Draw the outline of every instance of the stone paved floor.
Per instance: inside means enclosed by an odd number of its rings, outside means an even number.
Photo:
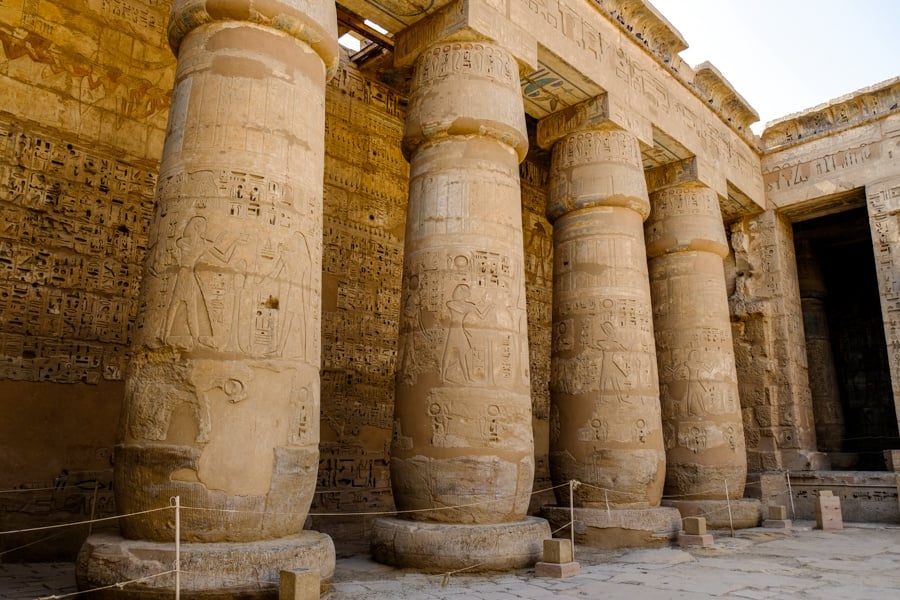
[[[811,523],[801,522],[791,531],[756,529],[742,531],[734,538],[718,531],[714,548],[684,550],[677,548],[646,550],[595,551],[581,547],[576,550],[582,574],[568,579],[535,578],[532,570],[486,575],[455,575],[442,587],[442,576],[394,570],[361,557],[339,558],[333,588],[324,598],[328,600],[455,599],[496,600],[601,598],[605,600],[647,600],[731,598],[740,599],[892,600],[900,598],[900,526],[848,524],[845,530],[825,532],[811,529]],[[39,564],[0,564],[0,598],[12,600],[29,599],[74,591],[72,564],[62,563]]]

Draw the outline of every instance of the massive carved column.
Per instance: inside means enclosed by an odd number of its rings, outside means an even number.
[[[728,249],[716,191],[701,185],[678,184],[651,192],[651,214],[646,226],[646,238],[653,303],[661,399],[667,454],[666,495],[672,498],[665,503],[678,507],[684,516],[705,515],[711,527],[729,524],[729,515],[726,497],[731,499],[735,526],[756,526],[758,519],[758,502],[742,500],[747,475],[747,463],[733,349],[723,261]]]
[[[484,42],[443,42],[426,47],[416,62],[404,138],[405,151],[410,158],[410,191],[405,243],[399,371],[395,399],[395,429],[392,447],[391,476],[396,505],[406,519],[379,519],[373,533],[373,556],[384,563],[441,571],[481,563],[482,570],[528,565],[541,557],[541,539],[550,536],[546,521],[526,517],[534,471],[524,283],[523,241],[518,166],[528,147],[516,59],[500,46]]]
[[[817,258],[809,240],[798,239],[797,263],[800,294],[803,317],[809,379],[814,415],[817,445],[819,452],[841,453],[844,435],[844,421],[839,388],[832,350],[825,305],[827,290]]]
[[[334,568],[334,549],[327,535],[302,530],[314,491],[318,462],[321,257],[325,82],[337,62],[335,9],[333,2],[176,0],[170,17],[169,40],[179,59],[143,286],[115,470],[117,509],[124,515],[169,506],[171,496],[181,496],[181,519],[182,595],[199,598],[213,591],[263,596],[276,590],[279,569],[304,566],[317,568],[329,580]],[[79,583],[84,589],[170,570],[174,556],[173,511],[163,510],[122,519],[122,537],[94,535],[81,551]],[[172,590],[172,575],[125,587],[125,592]]]
[[[576,520],[582,543],[605,547],[662,543],[679,528],[678,511],[659,507],[664,482],[665,464],[646,257],[642,224],[650,211],[638,142],[634,135],[616,127],[601,115],[577,126],[586,113],[604,113],[605,97],[581,104],[568,113],[552,115],[539,124],[538,139],[543,144],[553,143],[548,218],[554,221],[554,259],[550,450],[551,477],[557,486],[573,479],[583,483],[575,489]],[[552,526],[568,522],[569,488],[557,488],[558,507],[544,508]]]

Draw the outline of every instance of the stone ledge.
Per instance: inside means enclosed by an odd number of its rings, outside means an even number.
[[[335,553],[331,537],[318,532],[306,531],[300,535],[265,541],[242,543],[181,543],[181,597],[185,600],[221,600],[239,598],[247,600],[276,597],[280,571],[300,568],[315,569],[320,572],[322,592],[328,588],[334,573]],[[79,554],[76,565],[76,577],[79,590],[88,590],[151,576],[173,569],[175,557],[175,544],[132,540],[112,534],[97,534],[88,538]],[[174,574],[168,574],[121,588],[115,587],[91,595],[98,599],[159,600],[172,598],[175,590]]]
[[[575,507],[574,511],[576,543],[597,548],[655,547],[668,545],[676,536],[681,527],[681,515],[675,508],[662,507],[639,509],[612,509]],[[565,526],[571,519],[569,508],[562,506],[545,506],[542,511],[554,530]]]
[[[678,509],[682,517],[705,517],[709,529],[729,529],[732,525],[736,529],[744,529],[758,526],[761,520],[761,504],[759,500],[743,498],[730,501],[731,517],[729,519],[729,502],[725,500],[663,500],[662,504]]]
[[[467,572],[478,572],[504,570],[531,567],[543,557],[543,540],[551,537],[549,524],[546,520],[535,517],[526,517],[523,521],[495,524],[443,524],[411,521],[397,518],[379,518],[374,523],[371,535],[371,549],[373,559],[381,563],[402,568],[412,568],[424,572],[443,572],[465,568]]]

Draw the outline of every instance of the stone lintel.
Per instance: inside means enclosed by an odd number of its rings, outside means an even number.
[[[670,64],[674,56],[688,48],[688,44],[678,30],[653,6],[643,0],[605,0],[602,4],[612,20],[665,63]],[[601,4],[598,0],[594,0],[597,4]]]
[[[892,113],[900,113],[900,77],[896,77],[837,98],[804,111],[792,114],[768,123],[761,137],[761,144],[764,152],[770,152],[777,149],[833,134],[837,131],[858,126]]]
[[[647,181],[648,193],[652,194],[667,188],[684,185],[702,185],[714,190],[721,199],[728,196],[728,188],[726,180],[720,171],[714,168],[701,158],[695,156],[686,159],[645,170],[645,174]]]
[[[721,116],[740,131],[747,131],[750,125],[759,120],[759,115],[725,78],[717,68],[709,62],[705,62],[695,68],[694,86],[704,99],[720,112]]]
[[[537,143],[542,148],[549,149],[560,139],[572,133],[589,129],[618,128],[633,133],[640,143],[649,146],[653,145],[652,124],[629,109],[626,105],[614,96],[604,93],[546,116],[537,123]]]
[[[422,51],[430,45],[444,41],[490,41],[499,45],[511,53],[519,64],[520,72],[533,71],[537,66],[537,41],[532,35],[517,25],[511,22],[484,0],[458,0],[443,7],[426,18],[395,34],[394,65],[399,68],[411,67]]]

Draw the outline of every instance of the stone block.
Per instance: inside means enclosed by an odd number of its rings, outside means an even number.
[[[768,508],[768,520],[787,520],[787,507],[782,505],[770,505]]]
[[[564,578],[573,576],[580,573],[580,566],[578,562],[555,563],[549,562],[539,562],[535,564],[535,575],[540,577]]]
[[[821,497],[833,497],[833,492],[829,490],[819,490],[818,492],[818,496]]]
[[[318,569],[305,569],[284,570],[280,571],[278,600],[318,600],[320,597],[320,579]]]
[[[768,519],[763,522],[763,527],[768,528],[779,528],[788,529],[792,527],[792,521],[787,519]]]
[[[574,560],[573,555],[573,550],[571,540],[559,538],[553,538],[543,540],[543,562],[559,564],[572,562]]]
[[[705,534],[697,535],[693,534],[681,533],[678,537],[678,542],[680,546],[695,546],[706,547],[714,545],[714,537],[710,534]]]
[[[887,471],[900,472],[900,450],[895,450],[885,450],[884,453],[886,467]]]
[[[840,498],[832,495],[830,491],[823,493],[824,491],[819,493],[816,504],[816,521],[818,529],[829,530],[836,530],[843,529],[841,508],[840,503]]]
[[[687,517],[683,519],[683,528],[685,533],[689,535],[704,535],[707,533],[706,520],[704,517]]]

